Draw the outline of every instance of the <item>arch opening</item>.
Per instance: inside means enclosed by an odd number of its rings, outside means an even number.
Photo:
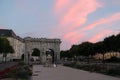
[[[31,61],[40,61],[40,50],[38,48],[34,48],[33,50],[32,48],[32,55],[31,53],[32,58],[31,56]]]
[[[52,49],[48,49],[46,52],[46,57],[47,57],[51,56],[52,62],[53,64],[55,61],[54,57],[55,59],[54,54],[54,50]]]

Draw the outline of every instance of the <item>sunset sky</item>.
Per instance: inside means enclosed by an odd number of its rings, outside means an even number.
[[[120,31],[120,0],[0,0],[0,28],[3,29],[11,29],[18,35],[22,37],[29,36],[33,37],[46,38],[60,38],[62,42],[61,45],[61,50],[65,50],[70,48],[72,44],[80,44],[81,42],[88,41],[95,43],[95,42],[103,40],[104,38],[113,34],[118,34]]]

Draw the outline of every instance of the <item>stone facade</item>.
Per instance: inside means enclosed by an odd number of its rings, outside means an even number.
[[[0,37],[2,37],[7,38],[10,43],[10,44],[13,48],[14,49],[14,53],[13,54],[9,54],[8,52],[7,57],[7,61],[11,61],[10,60],[12,61],[14,59],[21,59],[21,55],[25,53],[25,45],[23,39],[16,35],[12,30],[6,29],[0,29]],[[0,54],[0,61],[2,61],[3,56],[4,55]]]
[[[46,61],[46,53],[49,49],[53,51],[54,53],[54,60],[55,62],[59,62],[60,58],[60,43],[61,43],[60,39],[55,39],[39,38],[35,38],[27,37],[23,39],[16,35],[12,30],[6,29],[0,29],[0,37],[5,37],[9,40],[10,44],[13,48],[15,52],[16,53],[10,54],[7,55],[7,59],[8,61],[10,60],[17,59],[21,59],[23,54],[24,54],[24,61],[27,63],[30,61],[32,52],[34,48],[37,48],[40,52],[40,59],[41,63],[47,62]],[[2,54],[0,54],[0,59],[2,59]]]
[[[8,41],[9,39],[10,44],[13,48],[15,53],[12,54],[8,54],[8,55],[7,59],[9,60],[12,59],[10,60],[17,59],[21,59],[22,54],[26,53],[25,52],[25,45],[23,41],[23,40],[18,39],[13,37],[7,37]]]
[[[24,37],[25,45],[25,61],[28,62],[30,61],[28,60],[30,60],[33,49],[35,48],[39,49],[40,53],[40,59],[41,63],[45,63],[46,61],[46,52],[50,49],[54,51],[54,58],[55,62],[59,62],[60,60],[60,43],[61,43],[60,39],[52,39],[40,38],[36,38],[26,37],[25,39]]]

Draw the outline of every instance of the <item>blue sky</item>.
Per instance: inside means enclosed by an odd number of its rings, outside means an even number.
[[[80,44],[81,42],[88,41],[93,42],[93,43],[104,39],[107,36],[109,36],[113,34],[118,34],[120,31],[120,0],[0,0],[0,28],[5,29],[12,29],[18,35],[22,37],[29,36],[33,37],[37,37],[42,38],[40,37],[53,38],[60,38],[62,42],[61,47],[62,51],[63,50],[69,49],[73,44]]]

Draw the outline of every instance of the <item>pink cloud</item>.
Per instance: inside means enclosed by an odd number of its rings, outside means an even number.
[[[81,30],[85,31],[83,30],[89,30],[94,28],[98,26],[99,25],[104,25],[114,23],[112,22],[120,20],[120,13],[117,13],[113,14],[113,15],[106,18],[103,18],[92,23],[86,26],[81,29]]]
[[[82,38],[86,35],[83,33],[79,34],[79,32],[75,31],[71,32],[69,32],[64,35],[63,38],[63,39],[68,41],[72,44],[77,43],[80,39],[81,38]]]
[[[89,41],[94,43],[98,41],[104,37],[106,36],[104,35],[107,35],[111,33],[113,31],[109,30],[105,30],[95,35],[91,38],[87,41]]]
[[[77,1],[71,0],[57,0],[55,3],[54,10],[56,14],[56,11],[59,12],[65,8],[67,8],[66,11],[64,11],[62,12],[63,16],[61,18],[59,22],[59,26],[62,27],[60,26],[64,26],[73,25],[69,27],[71,28],[75,28],[80,26],[80,25],[85,23],[87,19],[87,17],[90,13],[94,12],[97,8],[101,7],[100,3],[97,2],[97,0],[75,0]]]
[[[87,21],[87,16],[95,11],[100,7],[101,7],[100,3],[96,0],[56,0],[55,2],[54,11],[56,15],[57,13],[57,16],[60,16],[56,30],[58,33],[62,33],[63,37],[61,38],[65,39],[63,40],[69,42],[70,44],[74,44],[79,42],[80,40],[80,39],[84,38],[85,35],[82,31],[82,34],[79,30],[75,30]],[[62,16],[60,14],[61,12]]]
[[[64,39],[62,40],[68,43],[66,44],[70,43],[71,44],[77,43],[81,40],[83,40],[87,39],[91,36],[89,34],[88,38],[85,37],[87,37],[86,34],[87,36],[87,31],[95,28],[99,26],[102,26],[107,25],[107,26],[111,25],[115,22],[120,20],[120,13],[114,13],[114,14],[107,17],[102,18],[93,22],[86,26],[81,26],[87,22],[88,18],[87,19],[88,15],[89,15],[93,13],[100,7],[102,7],[103,4],[102,4],[96,0],[56,0],[55,4],[54,9],[55,14],[57,15],[59,20],[58,19],[58,23],[57,28],[56,27],[58,33],[62,33],[62,37],[60,37]],[[93,37],[89,39],[89,41],[94,42],[98,41],[99,40],[100,40],[106,36],[104,35],[112,34],[112,31],[110,30],[105,30],[101,32],[102,33],[96,32],[96,35],[93,36]],[[100,29],[104,29],[102,28],[104,27],[99,27]],[[108,28],[104,28],[105,29],[106,29]]]
[[[65,14],[64,12],[64,15],[61,19],[59,24],[63,26],[66,25],[73,23],[72,25],[74,26],[71,26],[75,28],[80,26],[80,25],[85,23],[87,19],[87,16],[91,13],[95,11],[99,6],[100,8],[100,4],[95,0],[77,0],[75,4],[74,2],[71,6],[71,7],[68,8],[68,12],[67,10]],[[72,4],[72,1],[71,2]]]

